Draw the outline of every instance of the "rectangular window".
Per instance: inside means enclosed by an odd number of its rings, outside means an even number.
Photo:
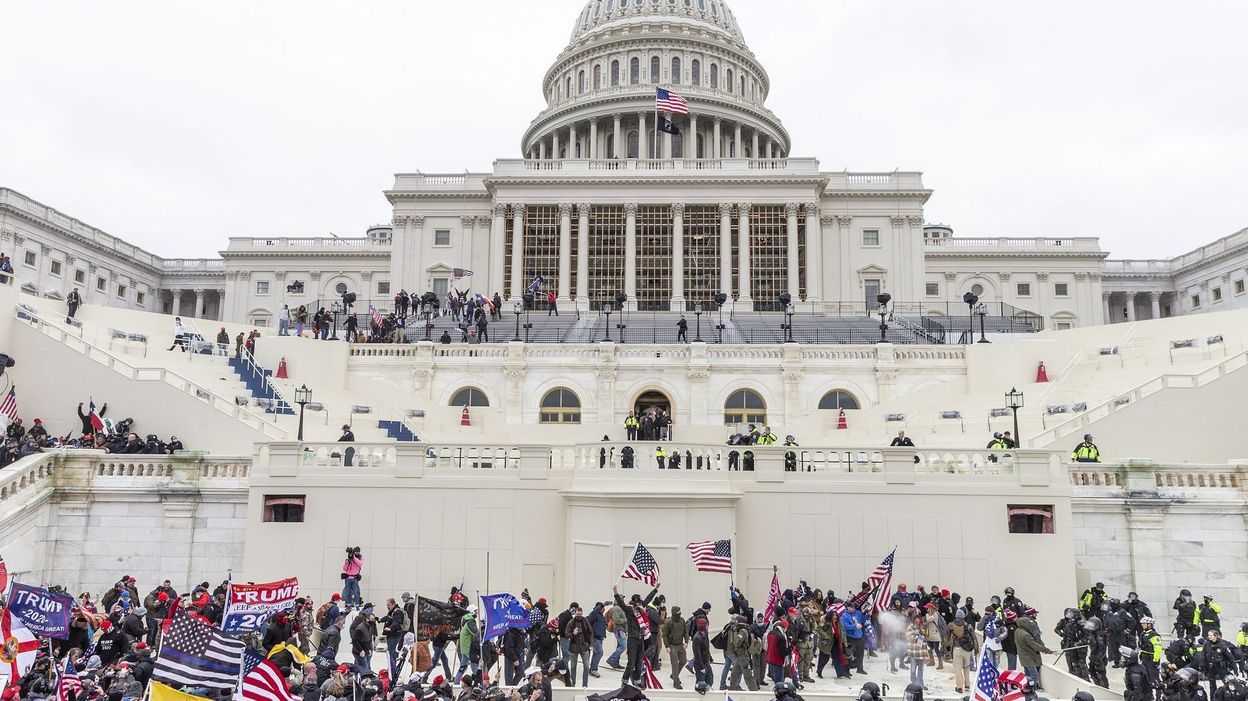
[[[1009,533],[1015,534],[1054,534],[1053,513],[1053,505],[1007,505]]]
[[[1193,309],[1197,309],[1201,307],[1201,299],[1199,294],[1191,295],[1191,304]]]
[[[1234,293],[1237,295],[1245,293],[1245,284],[1244,280],[1237,280],[1234,284]]]
[[[60,277],[62,272],[62,265],[61,261],[53,260],[51,263],[50,270],[51,274],[55,276]]]
[[[126,297],[127,289],[127,285],[118,285],[117,290],[117,297],[123,299]]]
[[[1030,283],[1018,283],[1016,287],[1017,291],[1017,296],[1022,297],[1027,297],[1031,296],[1031,288]]]
[[[433,287],[433,292],[438,296],[439,300],[445,297],[449,289],[449,279],[444,277],[436,277],[432,279]]]
[[[136,303],[142,306],[145,302],[145,293],[141,291],[136,293]]]
[[[25,251],[24,256],[24,264],[30,267],[34,267],[37,259],[37,255],[32,251]]]
[[[1071,322],[1056,322],[1056,330],[1071,330],[1072,326]]]
[[[283,523],[304,522],[306,497],[302,495],[264,495],[263,522]]]
[[[863,246],[874,247],[880,246],[880,239],[879,230],[873,229],[863,229],[862,236]]]
[[[258,315],[250,319],[250,325],[254,327],[269,327],[269,317],[266,315]]]
[[[75,270],[74,277],[75,283],[80,284],[85,284],[85,272],[81,270]]]
[[[257,281],[256,286],[256,294],[261,295],[265,295],[269,294],[269,286],[271,284],[267,281]]]
[[[435,229],[434,236],[434,246],[449,246],[451,242],[451,231],[448,229]]]
[[[97,277],[97,282],[96,286],[98,291],[106,291],[107,287],[107,279],[103,277]]]
[[[933,297],[939,297],[939,283],[926,283],[926,296]]]
[[[391,289],[389,281],[379,281],[377,284],[377,294],[382,295],[389,295]]]
[[[1222,300],[1222,292],[1220,287],[1216,287],[1212,289],[1212,300],[1215,304]]]
[[[1068,287],[1068,283],[1055,283],[1054,288],[1056,297],[1068,297],[1069,292]]]

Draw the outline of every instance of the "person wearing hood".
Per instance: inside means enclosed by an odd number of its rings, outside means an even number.
[[[593,652],[591,657],[589,674],[596,678],[600,677],[598,667],[603,655],[603,644],[607,634],[607,619],[605,613],[605,604],[597,601],[587,618],[593,632]]]
[[[501,644],[503,660],[504,684],[508,686],[514,686],[520,683],[523,678],[525,655],[526,635],[524,630],[519,628],[509,628],[503,635]]]
[[[147,610],[141,607],[133,607],[124,616],[121,624],[121,628],[128,638],[130,643],[145,640],[147,632],[146,616]]]
[[[691,640],[692,654],[692,660],[695,676],[695,686],[699,686],[704,689],[712,689],[714,684],[714,675],[712,669],[712,661],[708,631],[708,621],[705,617],[692,619],[697,630]]]
[[[1035,620],[1027,615],[1017,619],[1017,627],[1014,634],[1014,641],[1018,651],[1018,659],[1027,677],[1039,691],[1043,689],[1040,679],[1040,668],[1042,664],[1041,653],[1053,653],[1042,641],[1040,632]]]
[[[592,628],[583,614],[583,610],[578,605],[572,611],[572,616],[561,632],[561,636],[568,640],[569,662],[569,678],[575,683],[579,661],[582,674],[582,687],[587,687],[591,669],[590,656],[592,652],[594,636]]]
[[[471,669],[471,674],[475,677],[479,668],[474,658],[473,652],[474,646],[480,646],[480,631],[476,617],[477,607],[474,603],[467,606],[467,613],[461,618],[458,643],[458,651],[460,659],[460,666],[455,676],[455,683],[459,683],[465,670]]]
[[[286,611],[282,611],[273,616],[268,625],[262,640],[262,645],[266,653],[278,644],[287,642],[291,638],[293,626]]]
[[[686,648],[688,637],[685,620],[682,615],[680,606],[673,605],[668,617],[660,628],[661,643],[668,652],[671,666],[670,674],[675,689],[682,689],[679,676],[688,662]]]
[[[753,667],[756,650],[761,650],[761,642],[750,633],[745,614],[735,614],[727,629],[725,651],[732,656],[732,665],[726,691],[740,691],[743,677],[747,688],[751,691],[756,691],[758,687]]]

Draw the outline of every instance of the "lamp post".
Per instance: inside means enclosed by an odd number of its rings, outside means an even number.
[[[987,313],[987,306],[983,303],[978,303],[975,308],[975,314],[979,316],[980,324],[980,339],[977,343],[991,343],[986,339],[985,332],[985,320]]]
[[[1024,394],[1013,387],[1005,396],[1008,406],[1013,412],[1014,437],[1016,447],[1021,449],[1021,436],[1019,430],[1018,417],[1017,413],[1019,409],[1024,407]]]
[[[311,399],[311,392],[305,384],[295,390],[295,403],[300,406],[300,410],[297,437],[298,442],[302,442],[304,438],[303,427],[304,429],[304,412],[306,404],[310,403]]]
[[[968,305],[968,324],[967,343],[973,342],[974,328],[974,309],[979,299],[978,295],[972,292],[968,292],[963,295],[963,302]]]
[[[619,341],[621,344],[625,343],[625,330],[627,326],[624,315],[628,308],[628,295],[621,293],[616,295],[616,303],[620,311],[619,323],[615,326],[619,331]]]
[[[723,306],[727,301],[728,295],[722,292],[717,294],[715,298],[718,308],[718,322],[716,326],[717,334],[717,341],[715,342],[722,344],[723,332],[725,328],[723,321]]]
[[[877,295],[877,304],[878,302],[877,313],[880,318],[880,339],[879,343],[885,343],[888,327],[887,323],[888,309],[888,305],[891,300],[891,295],[888,293],[881,293]]]
[[[516,318],[516,324],[515,333],[512,341],[516,342],[520,341],[520,318],[523,312],[523,306],[521,302],[517,301],[513,303],[513,312]]]
[[[786,292],[778,295],[778,300],[785,315],[785,322],[781,327],[785,334],[784,343],[793,343],[792,330],[792,319],[795,309],[793,304],[791,303],[792,299],[790,294]]]
[[[701,342],[702,340],[700,336],[700,317],[703,312],[703,305],[699,303],[694,306],[695,320],[695,342]]]
[[[427,342],[431,341],[431,332],[433,327],[432,316],[432,307],[428,304],[423,304],[422,311],[425,321],[425,336],[424,340]]]
[[[611,340],[610,333],[610,316],[612,312],[612,304],[609,302],[605,302],[602,307],[602,313],[606,316],[605,333],[604,340],[609,341]]]

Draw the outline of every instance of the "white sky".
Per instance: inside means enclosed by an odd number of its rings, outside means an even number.
[[[214,2],[6,0],[0,10],[0,182],[165,257],[213,255],[231,235],[361,235],[368,224],[390,220],[382,193],[399,171],[452,172],[488,170],[494,158],[518,156],[521,131],[541,109],[540,78],[567,41],[581,0],[431,2],[424,0]],[[1115,257],[1168,257],[1248,226],[1248,48],[1248,3],[1237,0],[895,0],[729,0],[749,43],[773,80],[768,105],[789,128],[796,156],[817,156],[825,170],[921,169],[935,194],[926,208],[927,221],[951,224],[963,236],[1098,236]]]

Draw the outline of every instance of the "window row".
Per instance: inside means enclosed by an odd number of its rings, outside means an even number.
[[[762,93],[754,76],[734,65],[721,65],[720,59],[691,58],[681,55],[670,56],[666,61],[658,55],[652,55],[647,58],[638,56],[605,60],[570,70],[555,84],[551,102],[559,102],[584,94],[588,91],[623,85],[660,84],[706,86],[712,89],[739,95],[751,101],[761,99]]]
[[[1015,293],[1017,297],[1028,298],[1033,296],[1033,284],[1029,282],[1020,282],[1015,284]],[[1053,292],[1055,297],[1065,298],[1070,296],[1070,284],[1063,282],[1053,283]],[[930,297],[941,297],[941,284],[936,282],[926,282],[925,287],[925,296]],[[983,284],[975,283],[967,290],[982,298],[985,291]]]

